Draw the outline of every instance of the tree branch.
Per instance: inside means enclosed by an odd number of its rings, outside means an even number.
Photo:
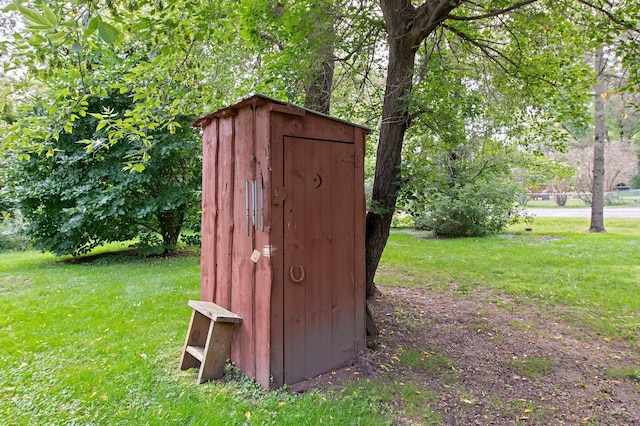
[[[635,32],[640,34],[640,29],[636,28],[635,26],[624,21],[617,17],[616,15],[600,6],[585,0],[578,0],[578,2],[588,7],[598,11],[604,14],[609,19],[613,22],[621,26],[627,30]]]
[[[140,226],[158,234],[162,235],[162,234],[161,230],[154,227],[149,224],[136,219],[132,219],[132,222]]]
[[[516,63],[504,54],[497,49],[489,45],[481,43],[477,40],[470,37],[466,34],[462,32],[455,28],[445,24],[442,24],[442,27],[447,29],[451,31],[459,37],[464,40],[476,47],[487,57],[497,65],[505,72],[509,75],[509,71],[507,68],[498,58],[499,57],[510,64],[515,67]]]
[[[183,69],[190,57],[194,46],[196,42],[196,37],[194,36],[190,41],[189,47],[184,57],[172,75],[166,87],[166,89],[163,95],[163,107],[168,101],[168,96],[169,92],[173,85],[173,82],[178,73]]]
[[[429,0],[421,5],[415,12],[416,17],[411,26],[411,37],[413,37],[418,44],[439,26],[438,25],[444,21],[450,12],[462,4],[463,0],[454,0],[450,1],[446,0]]]
[[[523,7],[528,5],[540,1],[538,0],[524,0],[524,1],[502,9],[494,10],[482,15],[478,15],[465,17],[466,16],[448,15],[444,19],[451,20],[468,21],[485,19],[498,16]]]

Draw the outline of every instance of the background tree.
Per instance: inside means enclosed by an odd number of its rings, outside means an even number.
[[[233,49],[234,34],[222,29],[233,12],[225,3],[197,5],[191,2],[166,4],[141,1],[115,5],[111,2],[71,3],[40,3],[34,8],[15,4],[9,7],[21,12],[26,28],[3,46],[13,54],[7,68],[17,68],[24,80],[13,85],[14,98],[19,99],[17,119],[2,136],[2,150],[15,169],[12,179],[14,192],[29,220],[28,234],[37,241],[37,247],[59,254],[80,254],[104,242],[126,240],[145,231],[160,235],[162,251],[174,247],[188,209],[199,208],[196,191],[199,185],[201,139],[190,129],[193,120],[204,111],[235,99],[233,88],[244,91],[234,77],[245,58],[240,49]]]
[[[381,21],[374,14],[375,7],[371,2],[350,0],[331,1],[327,0],[308,0],[292,2],[282,2],[274,0],[244,1],[240,10],[241,20],[241,31],[247,46],[255,56],[257,80],[255,90],[275,97],[293,102],[322,113],[329,114],[335,88],[346,90],[348,97],[357,96],[353,86],[362,88],[371,70],[368,62],[372,55],[371,47],[376,45],[382,31]],[[344,119],[356,119],[349,112]],[[354,111],[353,104],[344,109]]]
[[[638,164],[637,145],[632,143],[626,142],[615,141],[605,144],[604,153],[605,172],[603,178],[603,184],[604,192],[610,192],[615,190],[618,184],[629,184],[637,172]],[[592,201],[593,164],[593,149],[591,143],[570,147],[567,152],[559,156],[576,170],[572,183],[579,196],[588,206]]]
[[[520,43],[537,34],[536,40],[553,33],[557,39],[562,32],[568,30],[568,41],[576,41],[581,33],[571,30],[570,21],[579,18],[584,10],[596,10],[624,28],[636,28],[637,6],[617,5],[602,7],[600,3],[591,3],[587,1],[546,3],[530,0],[518,2],[453,2],[446,0],[425,2],[416,7],[409,0],[380,0],[388,37],[389,61],[372,199],[373,208],[367,216],[367,294],[372,295],[375,271],[386,242],[402,179],[400,175],[401,157],[404,138],[411,121],[410,105],[414,79],[416,54],[421,44],[426,40],[431,45],[437,45],[437,35],[443,30],[458,35],[467,48],[474,48],[501,65],[513,80],[522,82],[524,87],[530,86],[543,87],[542,82],[546,81],[552,87],[563,87],[562,81],[554,81],[557,74],[545,73],[540,75],[521,65],[530,64],[519,48]],[[504,36],[513,43],[505,42]],[[557,52],[562,51],[560,43]],[[533,71],[540,70],[537,66]],[[493,31],[499,28],[503,31]]]
[[[604,214],[603,210],[604,202],[604,185],[605,163],[605,134],[604,95],[605,90],[603,72],[604,74],[604,47],[598,46],[595,51],[594,66],[594,70],[596,74],[596,82],[594,88],[594,133],[593,156],[593,170],[591,182],[592,191],[590,232],[605,232],[604,223]]]
[[[619,56],[619,46],[611,46],[606,49],[599,49],[593,59],[599,61],[600,72],[596,73],[597,82],[591,103],[591,109],[594,119],[592,129],[584,128],[573,129],[568,125],[573,140],[569,143],[567,152],[556,156],[572,165],[576,171],[572,185],[586,204],[592,206],[594,198],[601,200],[606,192],[614,191],[617,184],[629,185],[637,169],[637,141],[640,128],[640,119],[637,104],[634,100],[637,95],[624,89],[629,86],[629,71],[624,65],[623,57]],[[604,202],[600,202],[592,216],[597,225],[604,229],[602,210]],[[602,142],[593,146],[596,139]]]
[[[176,123],[182,123],[173,134],[162,131],[150,134],[151,154],[143,173],[122,171],[122,158],[142,148],[134,142],[121,142],[110,147],[105,145],[107,128],[95,129],[102,117],[107,114],[116,119],[132,109],[131,97],[116,94],[105,97],[93,96],[88,99],[87,116],[75,120],[73,132],[62,134],[53,147],[55,155],[23,153],[27,158],[15,161],[9,172],[10,190],[27,220],[26,233],[34,242],[36,248],[53,252],[57,255],[86,253],[95,247],[105,243],[141,237],[148,243],[147,234],[158,234],[162,240],[158,248],[160,253],[173,249],[176,245],[183,224],[190,209],[200,209],[194,201],[201,182],[201,138],[192,128],[193,117],[185,117]],[[80,141],[92,138],[94,145],[90,150]]]

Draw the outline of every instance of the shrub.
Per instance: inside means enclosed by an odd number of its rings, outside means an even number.
[[[0,219],[0,251],[25,250],[31,247],[23,232],[24,226],[24,220],[18,211],[13,215],[6,211],[2,211],[2,216]]]
[[[126,116],[135,105],[129,95],[116,93],[108,97],[91,96],[88,100],[88,110],[92,112],[76,120],[72,132],[61,134],[51,153],[15,152],[7,178],[10,195],[26,219],[25,233],[33,242],[35,248],[59,255],[81,255],[105,243],[141,238],[141,252],[169,251],[176,247],[185,218],[198,214],[199,208],[197,197],[201,180],[201,138],[191,127],[192,117],[178,117],[180,126],[173,130],[157,129],[149,131],[146,149],[143,140],[124,138],[109,147],[100,111],[112,111],[113,116]],[[151,156],[144,164],[144,171],[123,172],[124,160],[144,149]],[[161,245],[146,234],[161,238]],[[87,141],[96,146],[86,145]]]
[[[556,204],[561,207],[564,207],[566,204],[568,197],[566,193],[557,193],[555,196]]]
[[[475,237],[498,233],[511,224],[523,219],[518,212],[515,205],[519,189],[518,185],[505,179],[498,179],[491,181],[483,180],[468,182],[464,184],[455,186],[446,191],[438,191],[430,196],[426,205],[426,210],[416,220],[416,227],[433,231],[435,235],[453,237]]]

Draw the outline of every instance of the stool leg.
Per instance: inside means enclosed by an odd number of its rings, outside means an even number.
[[[187,346],[194,346],[205,347],[207,340],[208,332],[210,327],[210,323],[214,323],[209,318],[196,311],[193,310],[180,361],[180,369],[185,370],[191,368],[196,368],[200,367],[200,361],[187,352]]]
[[[198,379],[198,383],[221,378],[224,374],[226,360],[228,359],[232,332],[234,324],[211,321],[210,323],[208,335],[204,352],[205,356],[199,371]]]

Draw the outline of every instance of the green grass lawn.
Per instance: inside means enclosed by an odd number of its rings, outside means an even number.
[[[527,208],[588,208],[590,207],[581,200],[577,198],[571,198],[567,199],[565,206],[558,206],[554,199],[552,198],[548,200],[543,200],[539,199],[535,200],[529,200],[525,205],[520,207]]]
[[[557,305],[565,308],[566,319],[587,324],[602,333],[615,337],[637,340],[640,329],[640,220],[628,219],[610,219],[605,222],[607,233],[594,235],[587,232],[589,219],[570,219],[536,218],[533,224],[513,226],[506,234],[485,238],[445,239],[428,239],[428,234],[409,230],[397,230],[393,232],[382,260],[377,279],[380,284],[436,289],[450,288],[453,284],[458,291],[469,293],[479,289],[489,289],[511,295],[519,302]]]
[[[365,397],[354,399],[344,392],[329,394],[312,393],[297,397],[281,391],[268,392],[248,380],[238,378],[197,386],[194,372],[179,372],[178,362],[191,312],[186,300],[199,298],[199,259],[194,254],[170,259],[144,260],[129,256],[99,257],[83,262],[70,262],[33,252],[0,254],[0,417],[2,425],[69,424],[185,424],[204,425],[267,424],[385,424],[384,418],[377,418],[375,400]]]
[[[525,208],[587,208],[587,209],[591,207],[577,196],[573,195],[566,200],[566,204],[563,206],[558,206],[556,202],[555,197],[551,197],[547,200],[543,200],[539,198],[535,200],[529,199],[524,207]],[[611,193],[607,196],[605,196],[605,207],[627,207],[640,206],[640,197],[635,190],[633,191],[622,191],[615,193]]]
[[[0,417],[2,424],[17,425],[50,424],[160,424],[228,425],[241,424],[391,424],[383,394],[365,391],[376,387],[370,382],[364,390],[353,386],[330,393],[312,392],[299,397],[282,391],[267,391],[245,379],[234,376],[226,380],[197,386],[194,372],[178,371],[178,361],[191,312],[186,300],[199,298],[199,260],[194,253],[166,259],[142,259],[129,255],[123,247],[111,246],[107,250],[122,249],[118,256],[96,256],[84,260],[56,259],[49,255],[32,252],[0,253]],[[640,220],[606,220],[607,234],[587,234],[588,219],[536,218],[529,233],[522,224],[499,236],[480,239],[429,239],[414,230],[393,230],[376,282],[380,284],[462,292],[469,294],[479,290],[510,295],[514,303],[547,305],[561,308],[567,319],[586,325],[613,339],[638,340],[640,321]]]

